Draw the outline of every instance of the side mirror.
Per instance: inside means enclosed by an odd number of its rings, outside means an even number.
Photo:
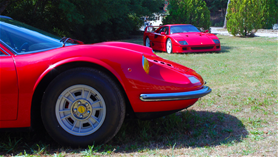
[[[161,32],[161,35],[166,35],[166,33],[165,32]]]
[[[205,30],[204,33],[209,33],[209,31],[207,30]]]

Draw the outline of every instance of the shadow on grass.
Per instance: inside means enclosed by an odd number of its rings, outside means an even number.
[[[207,147],[221,145],[231,145],[237,142],[239,142],[248,135],[248,133],[241,121],[231,115],[220,112],[197,111],[191,110],[185,110],[171,115],[156,119],[143,121],[135,119],[126,119],[119,133],[110,142],[104,145],[94,146],[94,152],[97,153],[110,152],[114,151],[119,153],[145,151],[172,148],[174,145],[177,149],[181,148],[194,147]],[[49,154],[63,151],[69,153],[79,153],[85,150],[78,147],[78,149],[66,148],[58,144],[44,131],[41,132],[1,132],[0,137],[0,155],[15,154],[26,151],[29,154],[37,154],[43,150],[42,154],[47,152]]]
[[[239,142],[248,135],[248,133],[241,121],[235,117],[231,115],[220,112],[197,111],[191,110],[186,110],[161,118],[147,121],[135,120],[126,121],[122,128],[116,137],[109,143],[113,144],[124,145],[127,147],[129,147],[137,143],[139,149],[156,149],[155,145],[162,146],[157,148],[168,148],[174,145],[176,148],[193,147],[201,147],[214,146],[226,144],[231,144],[235,142]],[[138,145],[140,142],[140,146]]]
[[[35,132],[33,131],[23,131],[19,130],[6,131],[1,130],[0,135],[0,155],[4,155],[7,156],[12,155],[12,156],[17,154],[21,152],[21,153],[25,151],[29,154],[42,154],[44,153],[51,148],[57,150],[63,147],[61,146],[60,146],[48,135],[44,129]]]
[[[231,52],[229,51],[235,47],[227,46],[221,46],[221,51],[218,53],[226,53]]]

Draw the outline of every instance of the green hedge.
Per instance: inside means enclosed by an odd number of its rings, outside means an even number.
[[[264,4],[264,11],[263,9],[264,15],[263,24],[263,28],[272,28],[273,24],[278,23],[278,0],[263,0]]]
[[[231,0],[226,18],[227,18],[227,30],[233,35],[247,36],[251,36],[260,28],[271,28],[274,23],[277,22],[277,15],[278,1],[276,0]]]
[[[209,29],[210,25],[210,13],[207,6],[206,5],[205,1],[201,0],[170,0],[169,2],[170,4],[168,8],[169,12],[169,15],[163,20],[163,24],[191,24],[195,26],[200,28],[201,27],[205,29]]]
[[[139,19],[143,16],[150,16],[155,12],[160,12],[165,0],[81,0],[19,0],[15,1],[3,0],[10,2],[9,4],[1,14],[12,17],[14,19],[62,37],[65,36],[84,41],[86,43],[98,42],[103,41],[121,39],[128,37],[133,31],[137,31],[143,23],[143,21]]]

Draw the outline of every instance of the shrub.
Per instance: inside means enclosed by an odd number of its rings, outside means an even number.
[[[228,32],[235,36],[236,35],[238,34],[242,36],[247,36],[254,35],[254,34],[257,30],[258,29],[262,27],[262,25],[264,14],[264,7],[263,5],[265,0],[231,0],[229,6],[228,13],[226,17],[227,19],[227,28]]]
[[[170,15],[166,16],[167,17],[163,20],[163,24],[190,24],[194,25],[199,28],[202,27],[205,29],[209,29],[210,25],[210,13],[207,6],[206,5],[205,1],[201,0],[171,0],[169,1],[170,5],[168,8],[169,12]]]
[[[272,28],[273,24],[278,23],[278,9],[277,11],[278,5],[278,0],[264,0],[264,15],[263,24],[263,28]]]
[[[164,2],[164,0],[81,0],[28,0],[0,0],[0,5],[2,1],[8,4],[6,7],[1,5],[0,9],[1,14],[12,17],[14,19],[46,31],[61,36],[59,37],[65,36],[77,39],[87,43],[98,42],[103,41],[120,39],[128,37],[132,32],[137,31],[142,24],[141,16],[149,16],[156,12],[160,12],[160,8]]]

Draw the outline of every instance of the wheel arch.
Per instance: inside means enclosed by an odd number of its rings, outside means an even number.
[[[32,99],[31,110],[31,128],[36,130],[39,129],[43,128],[40,111],[41,107],[41,103],[43,95],[46,89],[53,79],[57,77],[60,74],[66,71],[74,68],[83,67],[98,69],[108,75],[118,86],[122,92],[125,98],[126,106],[126,113],[131,115],[131,116],[135,115],[128,98],[124,89],[123,85],[120,80],[121,78],[116,77],[114,73],[110,71],[107,67],[104,67],[104,66],[93,62],[81,60],[75,60],[75,61],[63,63],[59,64],[59,63],[52,67],[47,69],[39,78],[33,90],[34,91]]]

